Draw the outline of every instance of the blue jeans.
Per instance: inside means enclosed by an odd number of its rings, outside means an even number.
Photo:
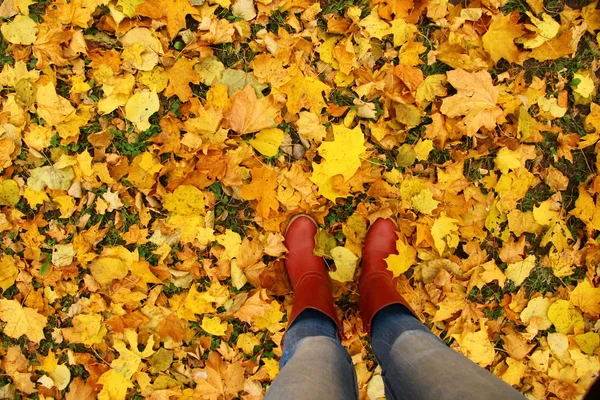
[[[395,304],[384,308],[375,315],[372,326],[372,345],[375,356],[381,366],[387,400],[414,399],[442,399],[465,400],[472,399],[501,400],[513,399],[523,400],[524,396],[500,379],[459,353],[449,348],[403,306]],[[354,367],[348,354],[340,343],[335,325],[330,318],[316,310],[309,309],[302,312],[287,331],[284,340],[284,350],[280,363],[281,371],[266,393],[265,400],[280,399],[289,400],[358,399],[358,390]]]

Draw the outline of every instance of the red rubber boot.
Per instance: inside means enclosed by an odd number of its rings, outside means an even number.
[[[323,259],[313,254],[315,243],[314,237],[317,231],[317,223],[309,215],[299,215],[292,218],[286,230],[284,243],[288,250],[286,257],[285,264],[294,292],[294,299],[291,316],[288,323],[288,327],[304,309],[310,308],[320,311],[330,317],[340,330],[341,324],[335,312],[330,283],[325,264]]]
[[[372,320],[376,313],[383,308],[392,304],[402,304],[415,314],[404,298],[397,292],[396,287],[397,280],[387,268],[386,258],[393,253],[397,255],[396,244],[398,227],[391,219],[379,219],[373,223],[366,236],[363,250],[361,278],[359,284],[359,308],[365,330],[370,334]]]

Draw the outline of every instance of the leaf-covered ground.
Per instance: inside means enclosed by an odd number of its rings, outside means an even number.
[[[315,250],[326,258],[348,350],[355,364],[362,398],[383,397],[381,377],[358,314],[356,278],[360,272],[361,243],[369,223],[380,217],[398,218],[401,230],[397,245],[400,255],[387,260],[402,292],[421,318],[444,341],[532,398],[580,399],[599,369],[600,157],[600,96],[597,89],[599,10],[584,0],[477,0],[458,3],[446,0],[232,0],[4,0],[0,6],[0,249],[0,398],[47,399],[261,399],[277,372],[283,334],[293,297],[284,269],[283,229],[292,214],[311,213],[321,225]]]

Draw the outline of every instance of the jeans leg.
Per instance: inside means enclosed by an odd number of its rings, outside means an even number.
[[[358,399],[358,390],[354,366],[351,359],[339,340],[336,327],[330,318],[317,310],[307,309],[300,314],[286,332],[283,345],[284,350],[280,362],[281,371],[266,393],[265,400],[283,399],[287,400],[304,399],[309,400],[336,399],[345,400]]]
[[[448,347],[402,305],[394,304],[383,309],[376,314],[373,321],[372,345],[376,357],[381,366],[388,400],[415,399],[467,400],[471,399],[502,400],[510,399],[523,400],[524,396],[505,382],[459,353]]]

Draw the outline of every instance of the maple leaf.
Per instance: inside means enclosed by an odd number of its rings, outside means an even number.
[[[257,210],[257,214],[263,218],[268,219],[271,211],[278,211],[279,205],[275,190],[278,184],[277,180],[278,172],[267,167],[251,168],[252,180],[250,184],[244,186],[239,194],[246,200],[258,200]]]
[[[495,64],[503,58],[510,62],[518,62],[519,58],[520,52],[514,43],[514,39],[521,37],[525,32],[523,28],[518,23],[520,16],[519,12],[514,12],[508,15],[494,15],[491,23],[487,31],[482,38],[484,48],[490,55]]]
[[[319,115],[321,111],[326,105],[325,101],[323,97],[323,91],[328,96],[332,89],[327,85],[319,80],[309,76],[305,76],[298,68],[294,68],[289,72],[290,80],[280,87],[278,91],[287,95],[286,107],[290,113],[295,114],[299,112],[303,107]]]
[[[70,25],[77,26],[81,28],[88,28],[92,19],[92,15],[96,9],[98,4],[94,1],[79,0],[75,0],[68,2],[65,0],[58,0],[55,4],[57,8],[53,11],[48,13],[48,16],[59,21],[64,25]]]
[[[340,175],[344,180],[350,179],[361,166],[360,155],[364,153],[366,149],[364,145],[365,139],[359,125],[353,129],[349,129],[342,125],[333,125],[334,140],[330,142],[323,142],[318,148],[319,154],[326,160],[320,164],[313,163],[313,174],[310,179],[319,186],[319,193],[325,197],[333,201],[338,197],[342,197],[341,193],[333,187],[333,179],[336,175]]]
[[[457,89],[457,94],[444,99],[440,110],[444,114],[450,117],[464,116],[463,122],[467,135],[471,136],[476,134],[481,127],[489,129],[494,129],[497,124],[497,119],[502,113],[501,108],[497,106],[498,101],[499,89],[493,85],[491,75],[485,71],[470,73],[460,69],[447,72],[448,82]]]
[[[168,86],[166,87],[165,94],[167,96],[177,95],[181,101],[187,102],[193,94],[192,90],[189,85],[189,83],[199,84],[201,77],[193,68],[197,63],[199,61],[192,59],[190,60],[184,57],[180,57],[176,62],[167,72],[168,74]]]
[[[147,16],[157,20],[164,20],[167,25],[167,30],[170,38],[174,39],[178,32],[186,27],[186,15],[200,15],[199,11],[192,6],[187,0],[147,0],[136,7],[135,12],[139,15]]]
[[[396,242],[396,249],[398,252],[398,254],[393,254],[387,257],[385,260],[387,264],[387,269],[391,271],[394,277],[398,277],[409,269],[416,261],[416,251],[413,247],[409,245],[403,240],[399,238]]]
[[[457,235],[458,227],[455,223],[459,221],[449,217],[442,212],[439,218],[436,219],[431,228],[431,234],[434,240],[436,250],[441,256],[448,249],[454,249],[458,243],[458,237]]]
[[[38,343],[45,338],[43,330],[46,326],[48,318],[40,314],[34,309],[28,307],[24,307],[15,300],[10,300],[0,299],[0,318],[7,323],[3,330],[6,335],[17,340],[23,335],[33,342]]]
[[[547,317],[549,308],[552,303],[550,299],[545,298],[541,297],[537,297],[529,301],[526,308],[521,312],[520,317],[522,321],[526,324],[535,322],[538,329],[543,330],[547,330],[553,324]]]
[[[336,267],[336,271],[329,271],[329,276],[333,279],[340,282],[349,282],[354,279],[354,275],[358,260],[358,257],[348,249],[340,246],[336,246],[330,250],[330,255],[334,260]]]
[[[490,341],[486,330],[482,329],[475,332],[467,332],[461,336],[455,336],[460,345],[459,350],[473,361],[483,367],[484,367],[492,363],[494,358],[494,346]]]
[[[565,334],[573,333],[575,328],[582,329],[584,325],[583,317],[580,312],[575,309],[573,304],[570,301],[559,299],[550,306],[548,310],[548,318],[555,327],[558,332]]]
[[[508,264],[507,268],[505,272],[507,278],[512,280],[515,286],[520,286],[523,282],[529,275],[531,271],[535,266],[536,260],[534,255],[530,255],[525,260],[514,263]]]
[[[38,61],[36,65],[37,68],[43,68],[50,64],[54,64],[58,66],[65,66],[70,62],[64,55],[63,45],[70,41],[73,36],[73,31],[65,30],[61,28],[53,28],[39,33],[33,45],[33,53]]]
[[[581,309],[583,312],[588,313],[596,317],[600,315],[600,288],[594,288],[586,279],[585,281],[579,283],[576,287],[570,294],[570,299],[573,304]]]
[[[32,19],[27,16],[21,15],[17,15],[12,22],[2,24],[1,31],[5,39],[9,42],[15,44],[29,45],[35,42],[38,30],[37,25]]]
[[[259,99],[251,86],[246,86],[245,90],[236,92],[231,99],[231,107],[225,114],[225,119],[229,121],[230,128],[239,134],[243,134],[255,132],[268,128],[274,127],[277,123],[279,116],[279,111],[283,105],[276,96],[270,95]]]
[[[215,336],[221,336],[225,334],[228,325],[227,322],[223,322],[220,318],[216,317],[212,317],[204,316],[201,324],[201,328],[208,333]]]
[[[146,131],[151,125],[149,119],[152,115],[159,110],[159,101],[157,93],[149,90],[142,90],[130,97],[125,107],[125,114],[127,119],[135,124],[136,128],[140,131]]]
[[[249,141],[250,145],[262,154],[268,157],[273,157],[279,152],[279,148],[283,142],[285,135],[283,131],[277,128],[267,128],[269,129],[264,129],[257,133],[254,138]]]

